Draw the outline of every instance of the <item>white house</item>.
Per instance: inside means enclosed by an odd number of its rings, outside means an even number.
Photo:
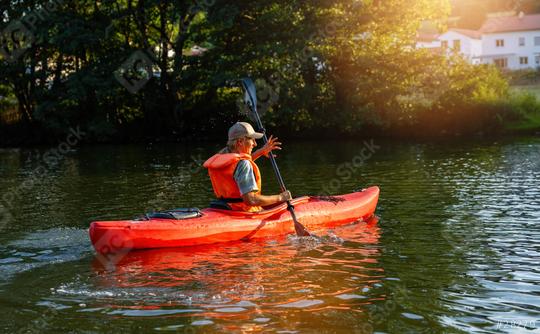
[[[502,17],[492,17],[488,18],[480,30],[482,34],[482,52],[481,63],[494,64],[502,68],[507,68],[512,70],[530,68],[536,68],[540,67],[540,14],[528,15],[521,13],[519,15]]]
[[[449,54],[452,53],[459,53],[471,63],[476,64],[480,63],[480,57],[482,53],[482,48],[481,33],[474,30],[453,28],[438,37],[441,44],[441,49]]]
[[[437,50],[441,47],[441,43],[439,39],[437,34],[422,33],[418,33],[417,35],[416,44],[416,48],[436,49]]]

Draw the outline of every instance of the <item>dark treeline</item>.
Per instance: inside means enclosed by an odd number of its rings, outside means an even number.
[[[97,0],[2,1],[2,35],[0,69],[0,114],[3,120],[0,138],[4,143],[52,141],[67,134],[71,127],[80,127],[86,134],[85,141],[183,140],[222,137],[230,124],[244,117],[239,110],[240,91],[235,80],[244,76],[254,77],[259,91],[260,109],[267,124],[282,135],[343,136],[368,134],[419,135],[435,135],[495,129],[511,108],[500,103],[508,97],[508,84],[496,69],[486,66],[471,66],[458,57],[448,58],[414,48],[416,32],[424,19],[444,22],[450,11],[449,0],[279,1],[258,0],[224,1]]]

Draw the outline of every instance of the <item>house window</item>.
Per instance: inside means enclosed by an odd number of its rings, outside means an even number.
[[[536,36],[534,39],[534,42],[535,46],[540,46],[540,36]]]
[[[519,60],[521,65],[527,65],[528,63],[528,57],[520,57]]]
[[[459,40],[454,40],[453,43],[453,50],[457,52],[461,51],[461,41]]]
[[[519,37],[519,46],[525,46],[525,38],[523,37]]]
[[[442,49],[447,49],[448,47],[448,41],[444,40],[442,42],[441,40],[441,45]]]
[[[496,40],[496,47],[504,47],[504,41],[503,39],[500,39]]]
[[[536,65],[540,65],[540,55],[536,55],[535,57],[535,61]]]
[[[498,59],[494,59],[494,63],[497,67],[502,68],[507,68],[508,65],[507,58],[496,58]]]

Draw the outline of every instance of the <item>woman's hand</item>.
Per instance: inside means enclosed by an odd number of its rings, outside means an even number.
[[[292,195],[291,195],[290,191],[286,190],[286,191],[279,194],[281,203],[282,202],[285,202],[290,200],[292,199]]]
[[[281,144],[283,143],[276,141],[279,139],[278,138],[271,135],[266,144],[260,149],[255,152],[252,156],[254,160],[261,156],[262,155],[269,157],[270,152],[274,150],[281,150]]]
[[[280,144],[281,145],[282,143],[277,141],[278,139],[276,136],[275,138],[271,135],[266,144],[261,148],[262,154],[266,156],[267,157],[269,157],[269,153],[273,150],[281,150]]]

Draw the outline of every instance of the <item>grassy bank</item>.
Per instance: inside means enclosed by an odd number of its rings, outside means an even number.
[[[512,111],[516,118],[505,124],[506,129],[511,132],[536,132],[540,131],[540,84],[535,84],[533,85],[518,85],[512,86],[510,91],[511,95],[509,102],[509,107]]]
[[[516,85],[511,87],[512,94],[513,93],[521,94],[525,93],[528,93],[534,95],[540,102],[540,84],[535,84],[533,85]]]

